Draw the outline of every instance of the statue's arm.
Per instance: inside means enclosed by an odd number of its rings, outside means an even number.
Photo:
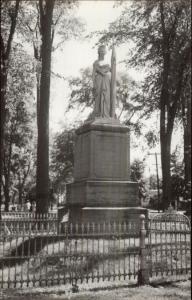
[[[94,66],[94,71],[99,74],[103,76],[105,76],[106,72],[103,72],[103,68],[98,65],[98,63],[95,63]]]
[[[103,66],[102,65],[102,69],[104,69],[104,73],[105,72],[108,73],[106,72],[111,72],[111,67],[107,64]]]

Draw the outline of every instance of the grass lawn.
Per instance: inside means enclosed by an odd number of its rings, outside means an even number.
[[[167,284],[163,286],[158,285],[154,287],[148,286],[137,287],[123,288],[116,288],[97,291],[87,291],[82,289],[79,293],[71,293],[70,291],[66,291],[65,287],[61,286],[52,288],[39,288],[29,289],[24,291],[20,290],[15,291],[13,290],[8,290],[0,293],[0,299],[13,300],[70,300],[129,300],[191,300],[191,293],[190,289],[191,283],[188,279],[188,281],[178,282]]]

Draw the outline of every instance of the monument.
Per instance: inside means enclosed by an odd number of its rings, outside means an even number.
[[[67,207],[69,210],[69,222],[89,222],[112,221],[123,221],[138,218],[141,213],[147,213],[147,211],[139,206],[138,187],[138,183],[130,181],[130,139],[129,128],[121,123],[116,117],[115,111],[116,105],[116,56],[114,46],[112,50],[111,66],[105,62],[105,58],[106,50],[105,46],[100,46],[98,50],[98,58],[93,65],[93,92],[95,103],[93,114],[89,120],[76,130],[76,138],[74,160],[74,182],[67,185]]]

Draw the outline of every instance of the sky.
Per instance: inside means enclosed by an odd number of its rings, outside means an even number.
[[[52,58],[52,68],[54,72],[59,74],[65,78],[78,76],[81,69],[88,67],[92,67],[93,62],[97,59],[97,48],[95,48],[96,38],[91,38],[93,39],[75,40],[67,41],[62,47],[54,52]],[[52,78],[51,87],[50,116],[50,131],[53,135],[58,132],[63,128],[68,128],[75,122],[86,118],[88,111],[83,114],[76,110],[74,110],[67,112],[66,111],[70,91],[65,80],[57,78]],[[79,7],[75,12],[76,16],[82,18],[86,25],[86,30],[85,35],[86,35],[94,31],[107,29],[110,22],[113,22],[121,14],[122,6],[114,7],[114,1],[103,1],[85,1],[80,1]],[[145,158],[146,164],[146,175],[156,173],[155,159],[155,155],[148,155],[149,149],[146,148],[141,139],[135,139],[133,135],[131,137],[131,162],[136,158],[142,159]],[[129,45],[122,45],[116,49],[117,63],[117,73],[125,70],[121,62],[126,56]],[[143,79],[144,73],[131,69],[127,71],[130,76],[139,81]],[[155,126],[159,121],[158,117],[149,124],[149,126]],[[178,139],[180,138],[177,133],[174,139],[174,144],[176,144]],[[153,149],[152,153],[156,152],[160,152],[159,146],[155,149]],[[107,56],[108,61],[111,54],[109,50]],[[158,154],[158,162],[160,166],[160,157]],[[161,178],[161,171],[159,167],[159,174]]]

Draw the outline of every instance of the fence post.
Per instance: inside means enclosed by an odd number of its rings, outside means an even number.
[[[143,215],[140,215],[140,268],[138,274],[138,284],[141,285],[149,284],[149,272],[146,259],[147,257],[147,250],[145,246],[146,229],[145,228],[145,215],[141,214]]]

